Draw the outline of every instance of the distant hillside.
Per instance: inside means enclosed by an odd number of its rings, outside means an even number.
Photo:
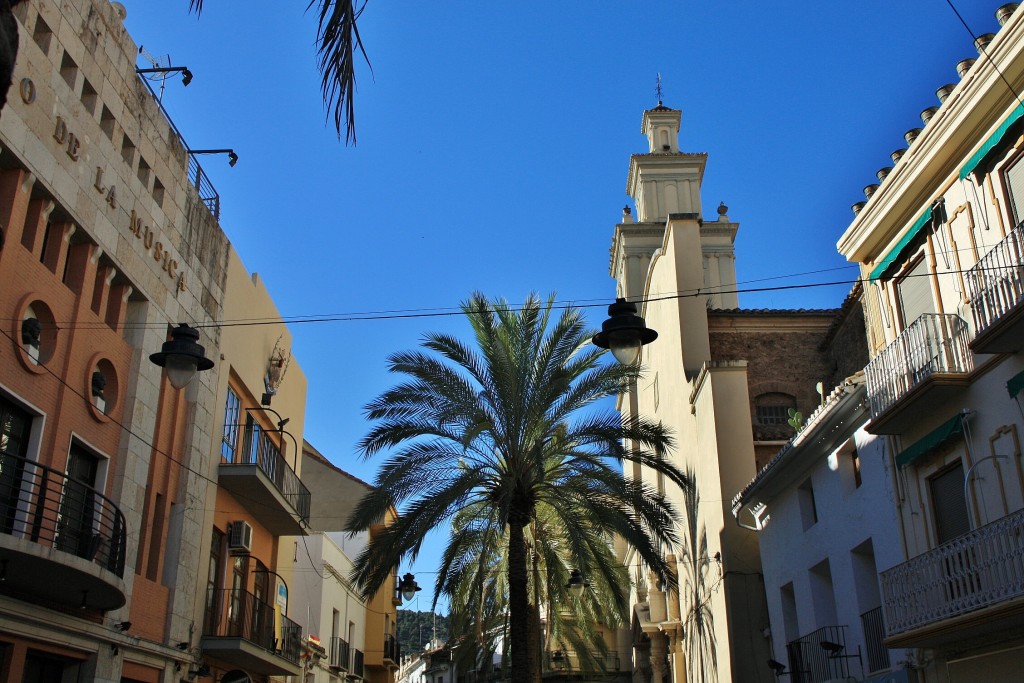
[[[398,609],[397,614],[397,636],[403,656],[421,652],[434,635],[435,625],[437,632],[437,638],[443,642],[447,640],[449,635],[449,626],[447,616],[435,615],[430,612],[422,612]]]

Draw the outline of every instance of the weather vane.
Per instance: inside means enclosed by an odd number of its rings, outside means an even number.
[[[661,76],[660,72],[657,72],[656,87],[656,94],[659,106],[662,104],[663,94],[661,80]]]

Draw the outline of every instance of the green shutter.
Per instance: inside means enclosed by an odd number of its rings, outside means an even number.
[[[961,169],[959,173],[959,178],[964,179],[974,171],[985,159],[988,155],[1002,140],[1011,126],[1024,116],[1024,103],[1016,107],[971,158]]]
[[[896,457],[896,466],[904,467],[916,459],[941,445],[950,439],[961,434],[963,430],[963,417],[958,414],[952,418],[900,453]]]
[[[869,278],[872,280],[876,280],[900,257],[902,253],[910,244],[925,226],[929,225],[932,217],[932,208],[929,206],[900,240],[887,254],[883,259],[871,272]]]
[[[1015,398],[1024,388],[1024,372],[1021,372],[1010,379],[1007,383],[1007,389],[1010,397]]]

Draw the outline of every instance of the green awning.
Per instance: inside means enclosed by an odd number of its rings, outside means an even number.
[[[919,457],[927,453],[963,432],[963,418],[959,413],[897,455],[895,460],[898,467],[904,467]]]
[[[1016,107],[970,159],[961,169],[959,173],[959,179],[964,179],[974,171],[985,159],[988,155],[1001,141],[1011,126],[1024,116],[1024,103]]]
[[[932,217],[932,208],[929,206],[900,240],[888,253],[883,259],[871,272],[869,276],[871,280],[876,280],[900,257],[902,253],[926,225],[929,225]]]
[[[1024,388],[1024,372],[1021,372],[1010,379],[1007,383],[1007,389],[1010,397],[1015,398]]]

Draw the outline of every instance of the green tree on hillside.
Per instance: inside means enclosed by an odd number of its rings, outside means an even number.
[[[591,335],[579,310],[569,307],[554,317],[554,299],[543,302],[533,295],[519,308],[475,294],[462,307],[476,338],[471,346],[450,335],[427,334],[420,350],[391,355],[388,368],[406,379],[367,405],[368,418],[377,422],[360,444],[365,458],[389,450],[371,490],[358,505],[349,521],[348,532],[360,532],[377,523],[393,504],[401,512],[399,520],[376,535],[355,562],[352,579],[366,597],[374,594],[399,562],[416,557],[428,532],[449,523],[460,511],[477,509],[481,523],[503,533],[486,546],[488,563],[500,552],[507,584],[509,646],[513,680],[531,683],[540,681],[539,593],[531,582],[530,530],[542,513],[557,517],[559,550],[545,563],[549,581],[564,580],[571,569],[578,569],[591,581],[613,585],[623,603],[628,591],[615,565],[604,560],[609,540],[616,535],[628,541],[655,572],[668,581],[671,575],[661,550],[675,546],[674,509],[654,488],[622,476],[621,461],[632,461],[659,472],[686,489],[691,481],[665,458],[655,455],[672,447],[672,439],[662,424],[639,418],[623,422],[615,412],[597,410],[594,403],[618,394],[637,377],[638,369],[602,362],[603,351],[589,343]],[[445,554],[464,541],[466,525],[453,531]],[[434,594],[444,591],[448,571],[439,572]],[[549,539],[535,544],[534,551],[548,552]]]

